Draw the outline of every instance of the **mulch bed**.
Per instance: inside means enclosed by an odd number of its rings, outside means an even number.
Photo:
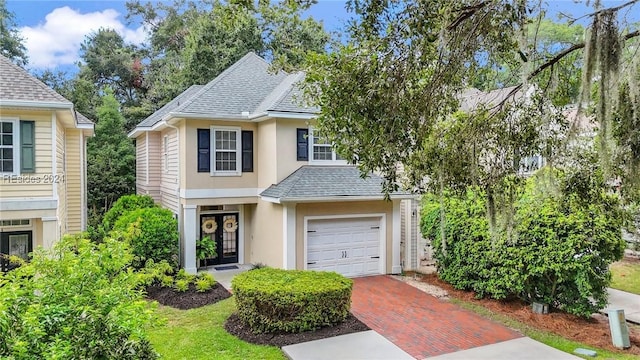
[[[436,274],[422,275],[421,281],[437,286],[446,290],[451,297],[482,306],[495,313],[501,314],[526,324],[536,329],[552,332],[562,337],[600,348],[620,353],[640,355],[640,326],[630,325],[629,328],[631,348],[622,350],[613,346],[610,334],[608,319],[605,315],[595,314],[587,319],[566,313],[554,312],[547,314],[536,314],[532,312],[531,306],[520,300],[503,301],[488,299],[475,299],[475,292],[457,290],[447,283],[438,278]]]
[[[184,310],[195,308],[215,303],[230,297],[232,295],[223,286],[218,283],[216,283],[211,290],[204,292],[197,292],[194,284],[190,284],[188,291],[182,292],[178,292],[169,287],[151,286],[147,288],[147,298],[158,301],[160,304]]]
[[[263,334],[255,334],[233,313],[223,325],[227,332],[247,342],[262,345],[270,345],[279,347],[346,334],[370,330],[366,325],[350,314],[344,322],[331,327],[324,327],[315,331],[310,331],[299,333],[288,333],[282,332]],[[189,290],[185,292],[178,292],[169,287],[151,286],[147,288],[147,298],[157,301],[161,304],[183,310],[195,308],[215,303],[230,297],[231,293],[218,283],[207,292],[197,292],[194,285],[190,284]]]
[[[231,334],[247,342],[260,345],[268,345],[280,347],[315,340],[364,331],[371,330],[365,325],[350,313],[345,321],[337,325],[330,327],[324,327],[314,331],[310,331],[299,333],[290,333],[282,332],[258,334],[253,333],[250,328],[243,323],[234,312],[227,320],[224,325],[225,330]]]

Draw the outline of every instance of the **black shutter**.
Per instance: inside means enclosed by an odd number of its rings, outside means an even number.
[[[242,172],[253,172],[253,131],[242,131],[241,135],[242,137]]]
[[[197,164],[198,172],[210,172],[210,165],[211,161],[210,152],[210,129],[197,129],[197,139],[198,145]]]
[[[308,161],[308,133],[309,133],[308,129],[298,128],[297,131],[297,161]]]

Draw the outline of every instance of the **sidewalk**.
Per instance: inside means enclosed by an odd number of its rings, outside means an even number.
[[[630,293],[619,290],[608,288],[609,298],[609,305],[600,312],[606,314],[608,310],[623,309],[626,319],[630,322],[640,324],[640,295]]]

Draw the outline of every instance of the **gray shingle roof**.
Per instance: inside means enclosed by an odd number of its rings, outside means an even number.
[[[262,192],[259,196],[274,198],[284,201],[298,199],[307,199],[333,197],[383,197],[382,190],[382,177],[372,174],[363,179],[360,175],[360,171],[354,166],[307,166],[301,167],[279,183],[271,186]],[[404,192],[395,192],[390,195],[409,195]]]
[[[76,119],[78,124],[93,124],[93,122],[87,118],[87,117],[80,113],[76,111],[75,113],[76,115]]]
[[[203,85],[193,85],[187,89],[171,101],[151,115],[138,124],[138,127],[151,127],[162,119],[162,117],[176,109],[200,91],[203,87]]]
[[[71,102],[66,99],[20,67],[14,64],[7,58],[0,55],[0,103],[3,101],[22,101],[45,102],[68,104],[71,106]]]
[[[511,93],[515,86],[493,90],[486,92],[473,88],[465,90],[460,96],[460,108],[464,111],[469,111],[477,109],[481,105],[490,107],[496,105],[505,100],[507,96]],[[516,93],[516,96],[522,96],[522,90],[521,90]]]
[[[300,88],[299,88],[295,82],[292,86],[290,86],[280,99],[273,104],[269,110],[275,111],[288,112],[298,112],[314,114],[319,112],[320,110],[318,107],[308,106],[305,105]]]
[[[170,113],[200,116],[211,118],[234,118],[257,115],[269,110],[306,113],[315,112],[313,108],[299,106],[293,95],[300,90],[293,90],[294,84],[303,78],[303,74],[299,73],[291,74],[281,71],[275,74],[269,71],[269,63],[254,53],[250,52],[207,84],[203,86],[192,86],[162,108],[141,122],[137,127],[150,127],[157,123]]]

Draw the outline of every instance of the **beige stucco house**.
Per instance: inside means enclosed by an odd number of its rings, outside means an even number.
[[[381,178],[373,174],[363,180],[356,168],[347,164],[313,128],[316,110],[298,105],[296,83],[302,79],[302,73],[269,73],[269,63],[251,52],[205,86],[194,85],[139,124],[129,135],[136,142],[137,160],[137,193],[150,195],[164,207],[173,211],[179,223],[181,243],[181,263],[188,272],[196,272],[196,240],[209,235],[217,241],[218,257],[207,261],[208,265],[261,263],[278,268],[332,270],[351,276],[401,272],[401,201],[412,198],[408,193],[393,193],[387,201],[381,192]]]
[[[87,216],[86,201],[86,139],[93,134],[94,124],[74,110],[73,104],[19,67],[10,62],[7,58],[0,56],[0,253],[16,255],[26,258],[35,246],[51,247],[65,233],[79,232],[85,229]]]

